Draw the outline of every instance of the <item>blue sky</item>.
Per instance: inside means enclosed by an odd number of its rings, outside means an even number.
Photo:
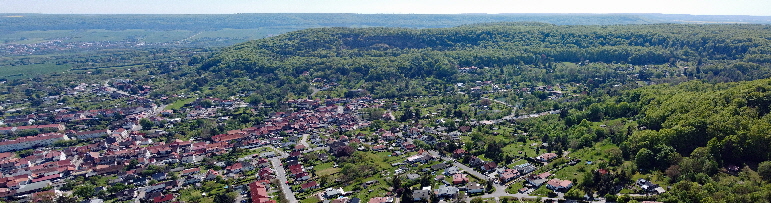
[[[62,14],[220,14],[243,13],[386,13],[407,14],[411,13],[424,14],[490,13],[651,13],[713,15],[748,15],[771,16],[771,0],[0,0],[0,13],[39,13]]]

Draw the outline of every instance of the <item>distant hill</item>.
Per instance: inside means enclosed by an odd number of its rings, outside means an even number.
[[[175,14],[161,15],[88,15],[40,14],[0,14],[0,29],[5,32],[14,31],[92,29],[122,30],[127,29],[172,30],[217,30],[221,29],[290,28],[301,29],[319,27],[388,27],[429,28],[452,27],[467,24],[495,22],[541,22],[559,25],[607,25],[630,24],[673,23],[740,23],[767,24],[771,23],[771,16],[711,15],[653,14],[360,14],[342,13],[336,14],[326,13],[293,14],[273,13],[257,13],[251,14],[191,15],[181,15]]]
[[[298,96],[310,94],[307,82],[314,78],[330,79],[349,89],[363,88],[379,97],[391,97],[409,95],[441,90],[413,86],[409,83],[426,84],[431,80],[436,84],[451,84],[455,82],[469,82],[486,79],[472,75],[459,73],[458,68],[474,66],[483,67],[500,67],[506,70],[512,69],[512,74],[523,74],[518,66],[526,66],[549,72],[565,71],[553,67],[553,63],[568,62],[577,63],[587,61],[614,64],[648,65],[668,64],[671,68],[682,62],[688,62],[698,66],[705,66],[696,74],[705,74],[704,78],[718,78],[722,81],[751,80],[770,76],[766,64],[771,62],[771,46],[769,25],[701,25],[673,24],[600,26],[596,25],[557,25],[542,23],[490,23],[468,25],[450,28],[416,29],[394,28],[321,28],[296,31],[274,37],[252,41],[225,48],[222,52],[202,61],[200,70],[212,73],[214,83],[229,78],[247,77],[262,82],[265,88],[257,91],[279,91],[268,95],[280,96],[290,92]],[[581,75],[561,82],[584,82],[595,77],[615,78],[625,80],[626,74],[611,73],[603,76]],[[747,63],[737,66],[730,65],[738,62]],[[544,77],[543,82],[555,80]]]
[[[539,22],[560,25],[610,25],[633,24],[678,23],[710,24],[715,23],[736,23],[767,24],[771,23],[771,17],[759,16],[713,16],[658,14],[429,14],[362,14],[340,13],[278,14],[255,13],[249,14],[196,15],[68,15],[60,14],[0,14],[0,43],[12,43],[25,44],[43,42],[56,39],[66,42],[123,41],[154,43],[190,44],[194,46],[225,46],[254,39],[269,37],[288,32],[310,28],[333,27],[365,28],[370,27],[434,28],[445,28],[471,24],[505,22]]]

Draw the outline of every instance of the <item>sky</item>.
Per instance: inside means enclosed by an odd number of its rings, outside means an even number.
[[[57,14],[222,14],[245,13],[353,13],[420,14],[503,13],[653,13],[707,15],[744,15],[771,16],[771,0],[0,0],[0,13],[34,13]]]

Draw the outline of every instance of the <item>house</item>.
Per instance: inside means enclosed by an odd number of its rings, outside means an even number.
[[[335,198],[344,194],[344,192],[342,188],[336,188],[338,189],[332,188],[327,188],[324,193],[324,196],[329,199],[330,198]]]
[[[41,191],[45,188],[51,185],[51,181],[43,181],[39,182],[27,184],[23,186],[16,190],[16,195],[30,194],[33,193]]]
[[[647,192],[648,193],[660,194],[665,192],[665,190],[657,185],[645,179],[639,179],[635,182],[639,185],[642,190]]]
[[[433,165],[432,164],[431,169],[436,171],[437,170],[441,170],[447,168],[447,164],[441,163],[437,164]]]
[[[410,174],[406,174],[407,179],[411,180],[415,180],[420,179],[421,176],[417,174],[411,173]]]
[[[144,188],[146,192],[153,192],[160,191],[166,188],[166,184],[164,183],[157,183],[157,184],[150,186],[148,186]]]
[[[467,153],[466,150],[462,149],[457,149],[453,151],[453,157],[456,158],[461,158]]]
[[[406,161],[408,163],[426,163],[434,159],[434,157],[422,149],[420,150],[419,150],[418,154],[412,156],[407,158]]]
[[[455,184],[461,184],[466,183],[470,180],[469,179],[466,174],[458,173],[457,173],[453,175],[453,179],[452,183]]]
[[[0,142],[0,152],[18,151],[21,150],[28,149],[40,146],[44,146],[51,145],[57,141],[66,140],[70,138],[63,134],[59,133],[48,133],[34,136],[22,137],[12,140]]]
[[[467,188],[467,193],[484,193],[485,191],[485,187],[477,183],[469,183],[466,188]]]
[[[459,191],[460,190],[456,187],[451,186],[441,185],[438,189],[434,190],[434,192],[437,197],[454,198],[456,197]]]
[[[499,175],[499,179],[502,183],[506,183],[515,179],[520,176],[520,172],[514,169],[506,169]]]
[[[243,164],[239,162],[235,163],[234,164],[227,167],[226,166],[226,170],[230,173],[236,174],[241,172],[243,168]]]
[[[371,148],[371,150],[376,151],[383,151],[387,149],[388,148],[384,145],[380,144],[381,145],[376,145]]]
[[[183,184],[184,185],[188,185],[197,183],[201,182],[204,178],[204,175],[193,175],[192,176],[184,177]]]
[[[112,133],[110,130],[93,130],[95,131],[91,131],[79,132],[75,133],[74,137],[77,139],[88,139],[100,137],[105,136]]]
[[[296,180],[301,181],[305,181],[310,179],[310,174],[308,173],[303,172],[295,175]]]
[[[469,165],[472,166],[477,166],[485,163],[485,161],[481,159],[476,156],[471,156],[469,160]]]
[[[306,191],[318,188],[318,185],[316,181],[312,181],[305,183],[301,184],[301,191]]]
[[[557,154],[553,153],[545,153],[541,155],[538,155],[540,156],[534,158],[535,160],[543,162],[547,162],[557,157]]]
[[[156,203],[169,203],[174,199],[174,195],[172,194],[168,194],[166,195],[158,196],[153,198],[153,202]]]
[[[349,200],[349,198],[345,197],[340,197],[342,198],[335,199],[330,202],[331,203],[347,203]]]
[[[514,169],[518,171],[520,173],[518,174],[524,175],[532,172],[536,170],[535,166],[529,163],[524,163],[526,164],[521,164],[514,167]]]
[[[210,168],[205,177],[205,180],[212,180],[216,179],[216,177],[220,176],[221,178],[221,175],[219,174],[220,173],[211,169]]]
[[[460,173],[460,172],[457,166],[452,166],[450,167],[445,169],[444,175],[446,176],[450,176],[455,174]]]
[[[256,164],[255,167],[261,168],[270,167],[271,165],[270,161],[269,160],[264,158],[259,158],[261,159],[258,159]]]
[[[414,201],[428,201],[430,200],[431,190],[414,190],[412,196]]]
[[[256,181],[249,184],[250,195],[252,200],[252,203],[263,203],[272,201],[269,198],[266,186],[262,183],[258,181]]]
[[[483,171],[489,172],[493,171],[497,168],[497,164],[496,163],[491,161],[492,162],[488,162],[482,165],[482,167],[481,167]]]
[[[547,172],[537,175],[532,174],[525,178],[527,182],[528,183],[535,187],[539,187],[543,184],[548,181],[546,178],[552,175],[548,172]]]
[[[367,202],[370,203],[392,203],[394,202],[394,198],[392,197],[373,197]]]
[[[565,192],[567,191],[573,186],[572,181],[566,180],[554,179],[552,179],[547,182],[547,188],[552,190],[554,191]]]

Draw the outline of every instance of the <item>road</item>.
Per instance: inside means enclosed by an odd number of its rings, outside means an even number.
[[[300,144],[304,145],[307,148],[311,147],[310,146],[307,142],[307,141],[309,134],[303,134],[302,137],[301,141],[300,139]]]
[[[280,164],[280,161],[278,157],[268,159],[271,161],[272,165],[275,170],[277,178],[279,179],[281,191],[283,192],[286,198],[289,202],[298,202],[295,196],[290,187],[287,183],[286,172]]]
[[[287,178],[285,169],[281,165],[280,159],[288,157],[288,154],[282,150],[277,149],[272,146],[268,146],[281,155],[270,159],[272,165],[275,170],[276,176],[279,180],[280,184],[280,188],[289,202],[297,202],[295,195],[291,189],[291,188],[287,183],[288,179]],[[305,153],[322,150],[329,150],[329,147],[318,147],[302,151]],[[303,136],[303,142],[307,137],[308,136]]]

